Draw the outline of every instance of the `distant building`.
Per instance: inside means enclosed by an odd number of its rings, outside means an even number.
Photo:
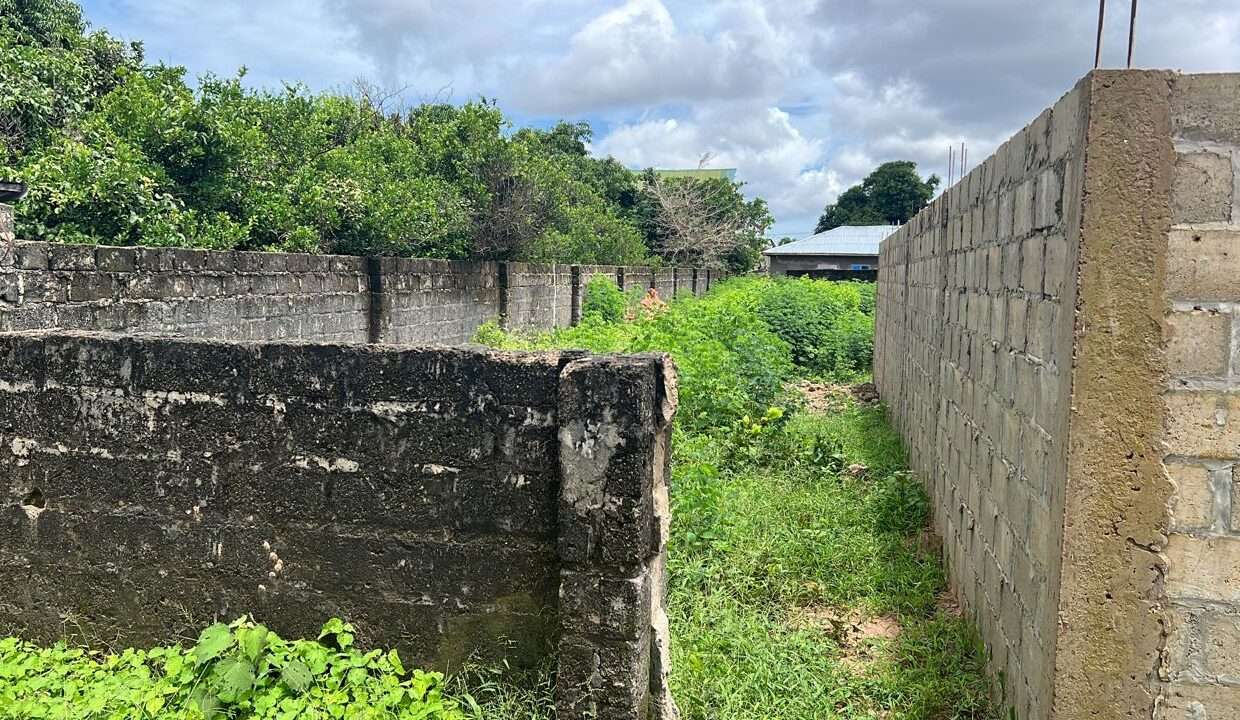
[[[677,178],[682,177],[706,179],[711,178],[721,178],[730,180],[734,180],[737,172],[736,168],[725,168],[721,169],[654,169],[656,175],[667,178]]]
[[[837,280],[843,279],[876,280],[880,242],[896,231],[900,226],[883,225],[879,226],[841,226],[798,241],[767,249],[764,253],[770,260],[769,275],[774,276],[806,276],[815,278]]]

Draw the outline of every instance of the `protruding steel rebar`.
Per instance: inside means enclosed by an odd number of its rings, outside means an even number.
[[[1128,41],[1127,56],[1127,67],[1131,69],[1132,65],[1135,32],[1135,22],[1137,11],[1137,0],[1131,0],[1130,24]]]
[[[1106,0],[1100,0],[1096,40],[1096,47],[1094,69],[1096,69],[1100,66],[1102,47],[1103,32],[1105,11],[1105,4]]]

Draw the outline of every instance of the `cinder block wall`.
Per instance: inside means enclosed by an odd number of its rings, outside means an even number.
[[[560,264],[507,263],[506,303],[504,314],[507,327],[515,329],[534,329],[547,330],[559,327],[567,327],[573,324],[573,299],[576,277],[573,266]]]
[[[0,333],[0,491],[0,631],[50,641],[73,633],[95,642],[143,644],[190,636],[205,623],[248,613],[289,636],[312,636],[330,616],[348,617],[366,645],[396,646],[416,663],[456,668],[470,656],[527,668],[553,658],[558,668],[557,707],[561,718],[670,718],[664,564],[668,522],[667,448],[676,399],[674,370],[663,356],[597,357],[576,353],[517,354],[357,345],[244,344],[93,333]]]
[[[644,266],[624,266],[620,268],[620,275],[622,282],[621,286],[627,293],[636,289],[644,292],[653,287],[654,273],[652,268]]]
[[[661,299],[665,301],[671,300],[675,296],[676,282],[676,272],[674,268],[656,268],[653,272],[652,286],[656,291]]]
[[[61,329],[152,332],[205,338],[413,344],[458,344],[470,342],[479,326],[496,318],[512,329],[551,329],[577,323],[584,283],[592,273],[607,272],[619,279],[618,268],[523,263],[459,262],[440,260],[245,252],[221,252],[190,249],[67,245],[4,240],[0,250],[0,330]],[[651,287],[655,277],[650,267],[624,268],[627,286]],[[675,269],[661,270],[662,297],[671,298]],[[0,238],[12,238],[3,229],[12,208],[0,205]]]
[[[458,262],[438,260],[391,258],[378,258],[380,276],[371,280],[381,290],[381,294],[373,299],[381,305],[376,310],[380,327],[373,341],[398,344],[458,344],[470,341],[480,325],[499,316],[501,309],[501,292],[497,264],[489,262]],[[539,308],[550,318],[549,308]]]
[[[1175,158],[1171,178],[1171,226],[1166,259],[1166,362],[1170,375],[1165,396],[1167,472],[1173,485],[1165,583],[1169,635],[1160,671],[1168,684],[1164,699],[1165,718],[1229,717],[1240,714],[1240,191],[1240,75],[1177,77],[1171,91],[1170,120]]]
[[[896,426],[906,440],[911,464],[923,477],[933,499],[934,526],[942,536],[952,584],[977,621],[990,652],[992,669],[1006,675],[1010,702],[1025,717],[1045,717],[1049,710],[1057,623],[1058,582],[1066,469],[1065,461],[1074,289],[1068,243],[1075,240],[1080,211],[1080,171],[1084,154],[1086,89],[1076,88],[882,244],[879,265],[875,377]]]
[[[1235,154],[1240,137],[1240,75],[1188,76],[1159,71],[1102,71],[1090,76],[882,245],[878,299],[875,379],[933,500],[935,526],[943,536],[951,581],[982,630],[1004,702],[1022,718],[1213,718],[1240,715],[1240,678],[1231,668],[1240,652],[1240,549],[1232,548],[1231,489],[1240,455],[1240,432],[1233,432],[1239,339],[1230,305],[1240,299],[1240,241]]]
[[[365,342],[367,338],[368,282],[364,258],[273,253],[227,252],[161,248],[122,248],[19,242],[11,248],[0,248],[0,331],[51,328],[164,332],[196,337],[228,337],[234,339],[300,339]]]

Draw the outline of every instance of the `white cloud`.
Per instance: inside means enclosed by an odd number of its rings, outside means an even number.
[[[709,33],[680,29],[662,0],[627,0],[623,4],[590,20],[569,38],[567,50],[532,73],[519,84],[518,101],[533,112],[577,112],[762,97],[779,92],[797,55],[786,53],[760,5],[750,2],[725,3],[709,12]]]
[[[817,216],[826,200],[841,189],[838,172],[822,167],[823,142],[805,136],[795,127],[789,114],[775,107],[733,104],[703,111],[685,119],[657,119],[621,125],[596,143],[592,149],[598,154],[611,155],[632,167],[693,168],[705,157],[707,167],[738,168],[738,179],[747,182],[747,190],[766,199],[776,217],[804,222],[806,218]]]

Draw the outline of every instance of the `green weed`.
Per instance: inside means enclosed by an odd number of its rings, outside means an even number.
[[[216,624],[206,628],[193,648],[175,646],[125,650],[119,654],[101,654],[59,644],[43,649],[11,637],[0,639],[0,718],[22,719],[51,718],[130,720],[161,718],[181,720],[248,719],[295,720],[337,719],[364,720],[465,720],[457,702],[444,697],[442,675],[405,669],[396,651],[373,650],[364,653],[353,647],[353,627],[336,618],[325,624],[317,640],[284,640],[266,628],[243,617],[229,625]]]

